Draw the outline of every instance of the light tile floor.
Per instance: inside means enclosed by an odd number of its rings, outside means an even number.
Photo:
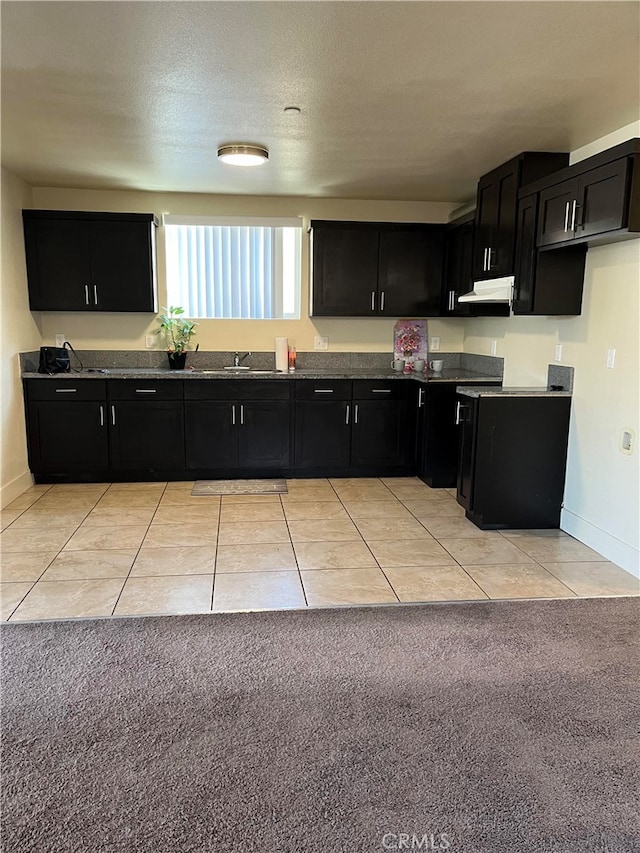
[[[11,621],[304,607],[511,598],[549,598],[640,594],[640,581],[559,530],[481,531],[466,519],[451,490],[433,490],[416,478],[288,480],[288,495],[211,497],[190,497],[190,482],[33,486],[2,512],[0,595],[2,619]]]

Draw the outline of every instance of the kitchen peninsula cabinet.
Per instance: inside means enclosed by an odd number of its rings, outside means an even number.
[[[564,153],[524,152],[483,176],[478,183],[472,275],[473,280],[483,280],[512,275],[514,271],[514,258],[516,239],[516,224],[518,192],[522,186],[557,171],[569,163],[569,155]]]
[[[355,316],[362,317],[439,316],[441,301],[445,226],[413,223],[380,223],[313,220],[311,224],[312,234],[312,316]]]
[[[551,395],[528,393],[524,388],[522,394],[477,391],[459,394],[457,399],[458,419],[461,425],[457,487],[457,501],[466,511],[466,517],[482,529],[515,528],[559,528],[564,486],[571,400],[570,395]]]
[[[241,467],[246,476],[271,471],[278,473],[290,465],[290,387],[288,381],[271,381],[194,380],[185,383],[186,466],[190,469],[208,469],[222,475],[226,472],[237,472]]]
[[[151,214],[125,214],[66,211],[23,210],[23,218],[30,307],[32,311],[156,312],[155,282],[155,217]]]

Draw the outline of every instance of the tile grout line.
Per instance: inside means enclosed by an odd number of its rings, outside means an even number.
[[[308,601],[307,594],[302,575],[294,543],[292,538],[288,519],[282,499],[282,495],[279,495],[281,508],[283,513],[289,537],[289,540],[296,564],[297,571],[306,607],[309,608],[310,606]],[[291,494],[288,490],[287,494]]]
[[[223,495],[221,495],[219,499],[218,508],[218,513],[216,529],[216,536],[215,551],[212,583],[210,612],[214,613],[214,601],[216,582],[216,578],[218,571],[217,563],[219,546],[220,530],[222,511],[222,503]]]

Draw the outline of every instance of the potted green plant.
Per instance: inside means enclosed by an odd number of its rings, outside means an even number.
[[[156,334],[164,334],[168,347],[169,368],[174,369],[184,369],[187,355],[185,351],[195,331],[196,322],[183,317],[184,311],[182,307],[171,306],[163,309],[164,313],[159,315],[160,327],[156,330]]]

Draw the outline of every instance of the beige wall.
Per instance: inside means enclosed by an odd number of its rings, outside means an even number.
[[[640,239],[588,249],[582,315],[576,318],[517,317],[469,321],[465,331],[464,350],[489,354],[492,340],[497,340],[497,354],[505,358],[505,385],[543,385],[546,381],[548,364],[554,362],[556,344],[562,344],[562,363],[576,368],[562,528],[631,572],[640,575],[640,469],[637,443],[633,456],[624,455],[620,449],[623,428],[631,427],[639,437],[640,333]],[[640,122],[574,152],[571,160],[575,162],[634,136],[640,136]],[[611,370],[605,368],[607,348],[616,348],[615,368]]]
[[[292,197],[268,198],[165,193],[70,190],[35,188],[33,192],[33,208],[143,212],[204,215],[300,216],[308,223],[309,219],[347,219],[377,221],[409,221],[446,222],[453,205],[441,203],[339,200]],[[226,320],[200,320],[195,340],[203,350],[273,350],[275,336],[285,336],[301,351],[313,350],[313,335],[329,336],[329,351],[391,351],[394,318],[350,319],[309,318],[307,309],[309,304],[309,242],[305,227],[303,245],[303,283],[301,319],[256,321]],[[43,313],[41,322],[46,343],[53,343],[55,333],[64,333],[75,347],[95,349],[106,348],[142,349],[145,345],[144,336],[158,327],[152,315],[91,315],[84,313]],[[431,320],[429,324],[429,334],[441,336],[441,350],[462,350],[464,324],[460,321]],[[158,290],[159,306],[166,305],[166,295],[163,228],[158,228]],[[160,338],[155,348],[163,348]]]
[[[2,397],[1,416],[0,495],[0,505],[4,506],[32,484],[27,464],[25,429],[22,390],[19,376],[18,353],[25,350],[36,349],[40,346],[41,334],[33,315],[29,312],[28,303],[21,210],[31,205],[31,190],[29,186],[2,168],[1,179],[1,285],[0,289],[2,357],[1,368],[1,391]]]

